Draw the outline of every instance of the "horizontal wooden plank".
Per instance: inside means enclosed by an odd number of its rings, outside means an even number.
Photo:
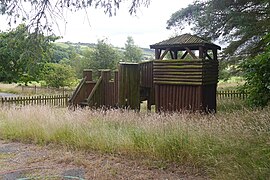
[[[217,81],[217,78],[210,78],[212,77],[201,79],[203,78],[187,78],[189,77],[185,78],[178,77],[170,78],[166,78],[158,77],[153,79],[155,80],[153,81],[180,81],[189,82],[187,81],[193,82],[197,82],[201,81],[204,82],[213,81]]]
[[[218,69],[218,67],[217,66],[207,65],[202,65],[198,64],[196,65],[171,65],[155,66],[152,68],[157,69],[169,69],[167,70],[172,69]]]
[[[154,84],[160,84],[167,85],[165,84],[172,85],[201,85],[204,83],[200,82],[181,82],[167,81],[154,81]]]
[[[212,76],[198,75],[176,75],[178,76],[174,75],[158,75],[154,76],[154,79],[158,78],[162,78],[175,79],[200,79],[204,80],[211,79],[218,79],[218,78],[217,74],[216,76]]]
[[[182,82],[166,81],[154,81],[154,84],[160,84],[167,85],[165,84],[174,85],[204,85],[213,84],[217,84],[217,81],[201,82]]]
[[[156,75],[155,74],[154,79],[157,78],[173,78],[171,79],[186,78],[197,79],[201,79],[204,77],[201,75],[193,75],[187,74],[185,75]]]
[[[173,65],[210,65],[217,66],[218,64],[219,63],[215,63],[207,61],[198,61],[200,62],[196,61],[194,62],[192,61],[185,61],[181,62],[167,62],[157,63],[153,63],[154,66],[158,66]]]
[[[182,65],[168,66],[155,66],[154,64],[154,69],[203,69],[203,65]]]
[[[190,69],[192,68],[188,69],[182,69],[184,68],[180,69],[181,68],[176,69],[178,68],[174,69],[172,68],[168,70],[169,69],[159,69],[155,68],[157,69],[153,69],[153,72],[201,72],[205,70],[201,69]]]
[[[199,78],[192,79],[186,78],[188,79],[182,78],[154,78],[154,82],[157,81],[177,81],[181,82],[179,81],[188,82],[202,82],[203,80]]]
[[[176,71],[172,71],[166,72],[168,71],[164,71],[158,72],[160,71],[157,71],[153,72],[153,75],[187,75],[185,74],[200,75],[204,73],[202,71],[194,72],[188,72],[178,71],[174,72]]]
[[[155,63],[152,65],[157,66],[159,67],[160,66],[176,66],[191,65],[205,65],[201,62],[194,62],[190,63],[186,62],[184,63]]]
[[[178,76],[183,76],[188,75],[186,76],[193,75],[199,75],[212,76],[216,76],[218,75],[218,71],[214,71],[204,72],[201,71],[197,72],[191,72],[187,71],[181,72],[167,72],[163,71],[161,72],[153,72],[153,76],[157,76],[161,75],[161,76],[165,75]]]
[[[213,63],[218,64],[219,62],[215,60],[199,59],[194,59],[190,60],[186,59],[176,59],[178,60],[172,59],[174,60],[154,60],[153,63],[201,63],[199,62],[206,63]]]

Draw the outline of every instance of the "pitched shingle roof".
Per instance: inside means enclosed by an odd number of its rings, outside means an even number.
[[[217,49],[221,49],[221,47],[216,45],[201,38],[195,35],[188,34],[185,34],[171,38],[167,40],[162,41],[158,43],[151,45],[150,46],[151,49],[168,48],[179,47],[177,48],[184,47],[193,47],[204,46]]]

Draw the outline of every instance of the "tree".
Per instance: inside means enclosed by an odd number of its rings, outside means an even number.
[[[0,0],[0,13],[8,15],[10,19],[9,24],[15,23],[19,21],[28,21],[30,25],[34,26],[34,27],[37,32],[47,30],[51,31],[51,25],[55,19],[61,18],[64,19],[63,15],[65,10],[77,11],[78,10],[84,10],[90,7],[100,8],[104,10],[104,13],[109,14],[109,16],[116,15],[117,11],[120,7],[122,0],[113,0],[115,1],[107,0],[60,0],[56,1],[52,0],[26,0],[22,1],[14,0]],[[132,14],[136,13],[138,7],[142,6],[148,6],[151,0],[129,0],[130,4],[129,13]]]
[[[13,82],[17,82],[21,80],[26,83],[31,80],[38,80],[40,70],[45,62],[50,61],[50,53],[51,41],[55,41],[58,37],[52,36],[45,36],[41,34],[35,34],[29,32],[27,27],[23,24],[17,27],[9,32],[4,32],[0,33],[0,81]]]
[[[113,49],[112,45],[109,44],[105,41],[107,40],[98,40],[97,46],[93,53],[92,54],[91,60],[89,63],[89,68],[96,70],[99,69],[112,69],[112,70],[117,68],[117,65],[120,60],[120,56],[117,50]]]
[[[105,40],[98,40],[97,46],[96,47],[93,52],[89,53],[89,55],[90,57],[85,56],[86,60],[83,60],[85,64],[89,65],[88,66],[84,68],[92,69],[94,72],[94,78],[97,78],[97,71],[100,69],[109,69],[113,70],[117,69],[117,65],[120,60],[121,56],[118,51],[113,48],[112,45],[107,43],[105,38]]]
[[[230,44],[228,46],[224,51],[225,55],[230,56],[240,55],[245,56],[249,55],[254,56],[263,51],[267,44],[263,41],[263,37],[270,31],[270,2],[267,0],[211,0],[205,1],[201,0],[195,2],[187,7],[172,14],[171,18],[167,22],[168,28],[178,28],[183,29],[187,23],[192,25],[192,30],[199,35],[206,38],[210,38],[213,40],[221,39],[225,42]]]
[[[270,101],[270,61],[269,63],[270,57],[270,45],[268,42],[268,45],[265,50],[265,53],[258,55],[254,58],[250,58],[247,60],[242,62],[241,66],[244,71],[244,76],[246,80],[245,86],[244,87],[249,93],[248,99],[247,99],[250,105],[255,106],[263,106],[261,107],[268,105]],[[265,41],[270,42],[270,34],[268,34],[264,39]]]
[[[68,59],[66,58],[63,59],[59,62],[62,64],[70,65],[75,70],[77,78],[82,78],[83,73],[82,75],[83,70],[89,68],[90,66],[91,58],[93,54],[93,49],[87,47],[82,50],[81,54],[76,53],[73,49],[71,52],[73,52],[70,54]]]
[[[127,40],[125,44],[125,50],[124,55],[125,57],[125,61],[134,62],[136,63],[141,61],[143,57],[142,52],[142,51],[139,47],[134,44],[134,41],[132,37],[128,35]]]
[[[42,70],[42,78],[46,83],[48,86],[53,87],[60,88],[58,87],[70,86],[75,80],[75,74],[74,70],[70,66],[62,64],[52,63],[46,63]]]

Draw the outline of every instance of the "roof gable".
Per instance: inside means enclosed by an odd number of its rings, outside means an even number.
[[[150,46],[151,49],[168,48],[173,48],[173,47],[177,48],[186,47],[193,47],[195,48],[200,46],[204,46],[209,48],[220,49],[221,49],[221,47],[216,45],[201,38],[195,35],[187,34],[182,34],[184,35],[177,36],[160,42],[155,44],[151,45]]]

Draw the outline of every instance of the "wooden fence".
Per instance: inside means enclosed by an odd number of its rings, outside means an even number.
[[[33,105],[47,105],[57,107],[67,107],[68,105],[68,103],[69,95],[53,95],[51,96],[36,96],[20,97],[22,96],[14,97],[2,97],[0,98],[0,102],[2,106],[9,106],[14,105],[18,106]]]
[[[68,107],[68,105],[69,95],[53,95],[51,96],[28,96],[8,97],[1,97],[0,100],[1,105],[4,106],[19,105],[17,106],[32,105],[47,105],[57,107]],[[239,91],[233,90],[235,91],[217,91],[217,99],[246,99],[248,95],[248,93],[244,91]]]
[[[237,98],[242,99],[246,99],[248,97],[248,93],[245,91],[229,90],[231,91],[225,90],[227,91],[217,91],[217,98],[220,99],[235,99]]]

